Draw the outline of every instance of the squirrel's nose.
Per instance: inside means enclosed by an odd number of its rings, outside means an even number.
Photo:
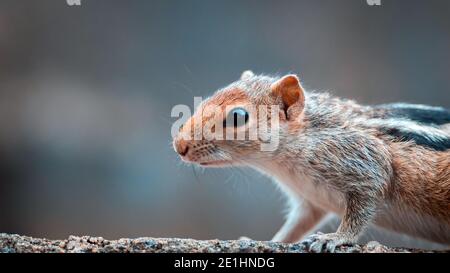
[[[175,149],[178,154],[182,156],[185,156],[187,153],[189,149],[188,142],[182,139],[179,139],[175,141]]]

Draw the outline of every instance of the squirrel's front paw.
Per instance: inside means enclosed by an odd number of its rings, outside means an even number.
[[[337,246],[346,245],[350,245],[354,243],[354,240],[351,239],[343,234],[334,233],[324,234],[319,232],[309,236],[304,240],[300,243],[305,246],[308,251],[317,253],[326,252],[334,252]]]

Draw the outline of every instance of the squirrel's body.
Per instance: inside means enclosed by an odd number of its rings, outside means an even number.
[[[306,93],[295,76],[289,75],[280,79],[254,75],[246,71],[240,80],[215,94],[202,107],[210,105],[236,105],[240,106],[269,104],[280,105],[280,131],[278,148],[272,151],[259,151],[255,141],[228,142],[224,141],[184,141],[183,136],[190,134],[184,127],[174,142],[176,150],[182,155],[184,160],[205,165],[248,165],[274,178],[290,198],[292,207],[286,223],[274,237],[275,241],[295,242],[307,233],[329,212],[335,213],[343,218],[337,233],[312,235],[305,242],[313,251],[332,250],[338,245],[355,242],[366,226],[370,223],[399,232],[441,243],[450,244],[450,128],[450,112],[442,108],[417,105],[399,104],[373,106],[362,106],[352,101],[335,98],[327,94]],[[203,117],[197,113],[188,121],[191,125],[207,121],[209,117]]]
[[[373,223],[385,228],[442,243],[450,244],[450,151],[437,151],[426,146],[418,145],[412,141],[396,141],[397,137],[384,133],[386,126],[397,126],[389,121],[395,118],[386,119],[390,109],[362,106],[350,101],[333,98],[326,94],[306,95],[304,126],[300,133],[293,132],[280,141],[280,146],[270,162],[260,166],[260,171],[276,177],[290,194],[291,198],[299,197],[324,210],[343,216],[345,212],[345,198],[343,189],[348,188],[349,192],[356,191],[381,191],[384,199],[377,207]],[[407,123],[412,122],[405,119],[397,122]],[[438,125],[428,130],[440,130]],[[366,186],[362,181],[368,181]],[[288,138],[295,138],[294,142]]]

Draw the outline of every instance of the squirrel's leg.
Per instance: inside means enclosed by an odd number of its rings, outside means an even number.
[[[302,237],[306,234],[312,230],[327,213],[324,211],[305,200],[300,204],[293,206],[288,216],[287,220],[282,227],[276,234],[271,241],[277,242],[292,243],[300,241]]]
[[[302,242],[308,249],[309,251],[316,252],[321,252],[325,251],[329,252],[333,252],[337,246],[349,244],[348,245],[356,243],[359,237],[374,215],[376,210],[377,202],[372,200],[366,196],[351,193],[347,193],[346,209],[340,225],[337,231],[334,233],[325,234],[321,233],[314,234],[310,236]]]

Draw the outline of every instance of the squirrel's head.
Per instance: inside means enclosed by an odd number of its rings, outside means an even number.
[[[174,137],[173,144],[175,150],[184,161],[201,165],[217,167],[250,164],[255,161],[262,160],[270,160],[277,151],[279,144],[288,135],[300,131],[303,126],[303,113],[305,102],[305,94],[297,75],[288,75],[281,77],[272,77],[260,75],[255,75],[250,71],[245,71],[239,80],[218,91],[211,97],[201,103],[194,114],[180,127],[178,134]]]

